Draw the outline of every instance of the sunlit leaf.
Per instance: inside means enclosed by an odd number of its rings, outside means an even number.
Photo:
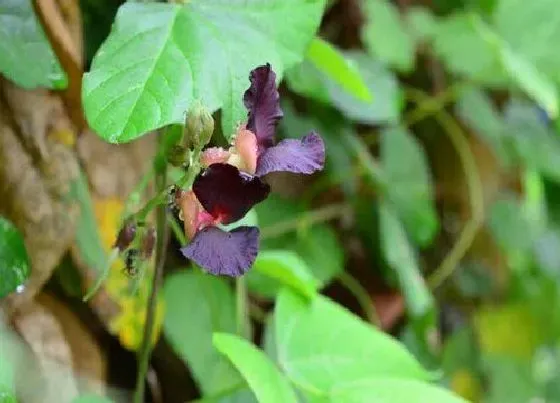
[[[311,43],[306,54],[306,59],[320,71],[326,75],[331,80],[339,85],[350,94],[362,101],[367,102],[372,102],[372,95],[366,85],[358,69],[337,50],[333,45],[319,38],[315,38]]]
[[[260,1],[233,1],[207,0],[188,2],[184,5],[153,3],[127,3],[120,7],[111,33],[94,58],[91,70],[84,78],[82,95],[87,119],[94,130],[102,137],[111,142],[126,142],[165,125],[185,121],[185,112],[194,98],[213,111],[223,106],[222,124],[225,135],[229,138],[238,123],[246,119],[247,112],[242,102],[242,96],[249,84],[248,77],[250,70],[269,61],[280,79],[284,70],[301,60],[318,26],[325,0],[271,0],[264,4]]]
[[[16,290],[18,286],[23,285],[30,273],[30,266],[29,259],[22,235],[18,229],[8,220],[0,216],[0,299],[4,297],[8,294]]]
[[[426,379],[429,375],[407,351],[400,343],[353,315],[341,306],[322,296],[318,296],[309,301],[284,288],[278,297],[275,313],[275,323],[277,352],[279,363],[290,379],[307,392],[318,395],[325,394],[337,387],[342,387],[358,380],[370,377],[385,376],[413,379]]]
[[[422,403],[426,402],[435,403],[467,403],[467,401],[440,387],[422,381],[410,379],[398,379],[380,376],[375,378],[356,381],[341,388],[336,388],[330,395],[330,402],[367,403],[375,402],[378,403]]]
[[[288,381],[270,359],[261,351],[247,341],[235,335],[223,333],[215,333],[213,337],[213,343],[216,348],[230,360],[243,376],[256,396],[259,403],[297,403],[296,396]]]
[[[317,281],[313,277],[306,263],[297,254],[292,251],[282,250],[265,250],[260,252],[255,262],[252,270],[274,279],[281,285],[290,287],[305,296],[311,297],[314,294]]]
[[[3,0],[0,4],[0,72],[20,86],[26,88],[44,87],[48,88],[61,89],[67,86],[67,78],[50,46],[47,38],[33,9],[32,0]]]

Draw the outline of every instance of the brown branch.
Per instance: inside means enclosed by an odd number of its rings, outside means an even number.
[[[55,0],[34,0],[34,7],[56,56],[68,77],[68,87],[63,91],[62,96],[68,113],[73,123],[76,127],[79,133],[86,125],[82,107],[81,96],[81,91],[83,68],[83,64],[82,57],[79,51],[80,46],[76,42],[81,40],[81,38],[72,38],[70,28],[64,19],[60,10]]]

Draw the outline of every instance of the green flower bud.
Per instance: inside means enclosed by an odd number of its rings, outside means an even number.
[[[173,166],[178,167],[182,166],[189,161],[189,149],[181,145],[177,144],[170,147],[167,152],[166,158],[169,163]]]
[[[191,145],[196,149],[200,150],[201,149],[210,142],[214,129],[214,121],[210,112],[204,108],[200,102],[194,102],[189,111],[188,109],[185,127],[185,143],[189,149]]]

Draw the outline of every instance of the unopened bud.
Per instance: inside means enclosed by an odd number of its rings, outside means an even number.
[[[151,256],[153,252],[155,244],[156,237],[156,233],[154,229],[155,228],[149,228],[144,235],[142,242],[142,246],[141,250],[143,259],[149,259]]]
[[[168,162],[172,165],[176,167],[180,167],[184,165],[188,161],[189,157],[189,149],[181,145],[176,144],[169,148],[168,152],[166,157]]]
[[[185,138],[187,146],[191,145],[196,149],[200,150],[201,149],[210,142],[214,129],[214,121],[210,112],[203,107],[199,102],[195,102],[188,111],[185,126]]]
[[[119,249],[120,252],[122,252],[128,248],[133,241],[136,235],[137,226],[135,222],[131,221],[127,221],[121,229],[117,237],[114,247]]]

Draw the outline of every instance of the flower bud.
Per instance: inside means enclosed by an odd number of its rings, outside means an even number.
[[[179,167],[183,166],[188,161],[189,157],[189,149],[181,145],[176,144],[169,148],[166,156],[167,160],[172,166]]]
[[[214,129],[214,121],[210,112],[203,107],[199,102],[195,102],[188,111],[185,126],[185,141],[188,148],[192,145],[196,149],[200,150],[210,142]]]
[[[118,248],[119,252],[122,252],[127,249],[134,240],[136,233],[137,227],[136,223],[132,221],[129,221],[124,224],[119,233],[116,241],[114,245],[115,248]]]

